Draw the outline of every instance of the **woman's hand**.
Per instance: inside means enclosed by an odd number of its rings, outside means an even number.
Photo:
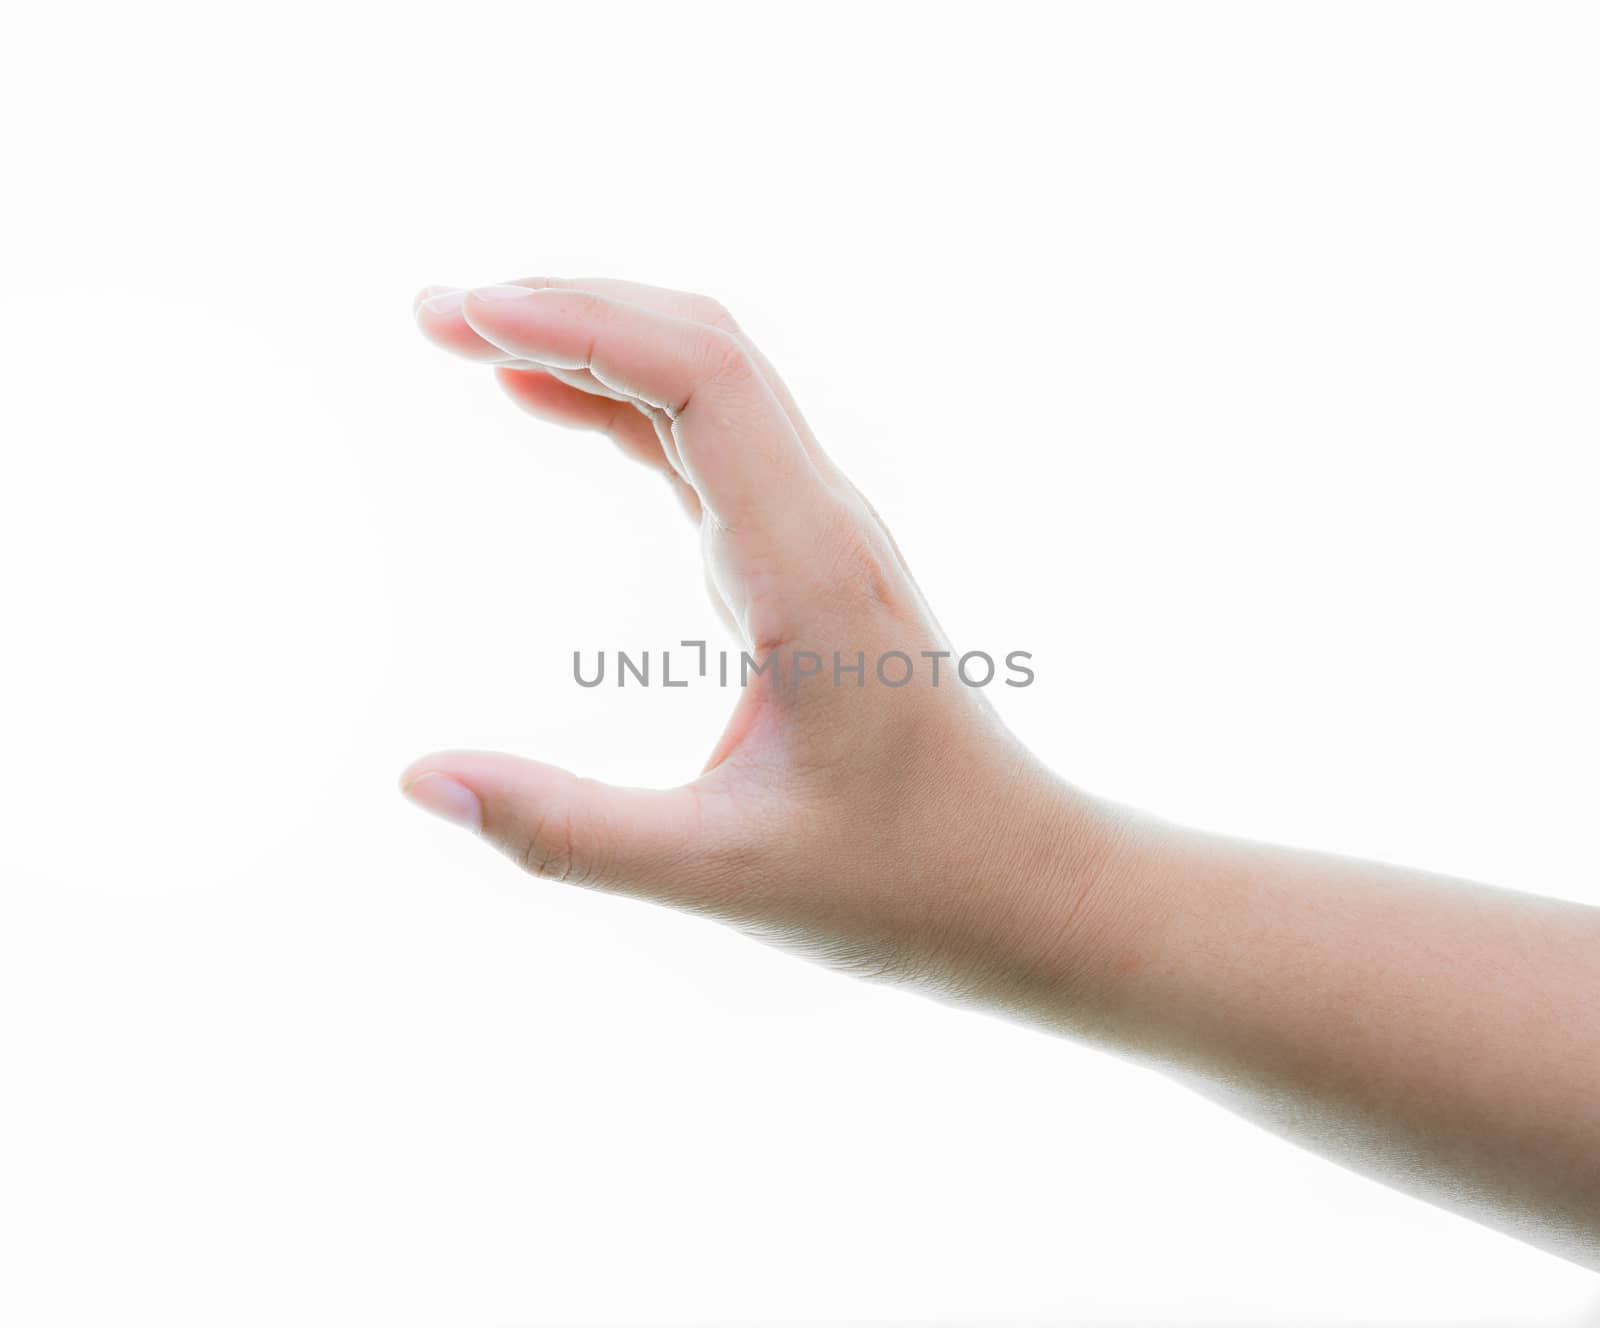
[[[765,676],[743,693],[706,771],[666,793],[614,789],[512,757],[451,753],[418,761],[403,780],[414,799],[483,833],[535,872],[701,910],[861,974],[907,980],[1085,1035],[1160,1066],[1266,1124],[1356,1167],[1600,1269],[1600,911],[1369,864],[1208,837],[1115,813],[1051,777],[1010,737],[977,691],[919,669],[907,686],[885,686],[873,664],[894,651],[920,664],[949,648],[881,522],[822,452],[775,374],[716,304],[615,282],[532,280],[520,285],[426,295],[417,314],[440,344],[490,364],[512,396],[540,416],[608,431],[629,453],[662,469],[697,520],[714,592],[757,659],[808,652],[829,670],[794,686]],[[833,685],[834,655],[868,662],[861,685]]]
[[[669,792],[617,789],[512,756],[442,752],[415,763],[402,777],[407,793],[421,804],[481,832],[535,874],[636,894],[709,914],[847,969],[983,999],[1002,997],[1044,966],[1057,975],[1088,967],[1092,890],[1115,840],[1112,818],[1041,769],[1003,727],[980,692],[956,677],[956,659],[878,515],[825,455],[777,374],[722,308],[708,298],[615,281],[533,279],[466,292],[428,288],[416,304],[420,326],[438,345],[488,365],[516,402],[543,419],[608,433],[627,455],[661,472],[697,526],[712,593],[753,659],[769,671],[751,679],[702,775]],[[795,681],[795,660],[817,672]]]

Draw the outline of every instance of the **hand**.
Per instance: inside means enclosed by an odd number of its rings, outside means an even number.
[[[867,660],[861,686],[818,675],[797,685],[762,674],[741,696],[705,772],[678,790],[615,789],[513,757],[459,753],[426,757],[403,776],[414,800],[481,831],[534,872],[703,911],[862,975],[912,982],[1090,1038],[1160,1067],[1316,1150],[1600,1269],[1600,1178],[1593,1068],[1600,1043],[1600,910],[1494,891],[1394,868],[1206,836],[1108,809],[1051,777],[1010,737],[977,690],[921,670],[903,687],[884,686],[872,664],[895,651],[917,662],[948,647],[881,521],[821,451],[776,375],[717,305],[697,298],[611,282],[534,280],[515,286],[427,294],[417,309],[425,331],[450,349],[494,364],[502,384],[535,415],[608,431],[626,451],[664,471],[697,521],[714,592],[754,657]]]
[[[1085,930],[1087,886],[1110,841],[1108,816],[1044,771],[1003,727],[979,689],[961,684],[945,639],[878,515],[822,451],[778,375],[720,306],[707,298],[616,281],[535,279],[466,292],[428,287],[415,310],[423,331],[443,348],[488,365],[516,402],[544,420],[607,432],[628,456],[659,469],[698,526],[712,594],[756,662],[777,659],[778,668],[749,681],[702,775],[668,792],[614,788],[514,756],[458,752],[432,755],[410,766],[401,782],[416,802],[481,832],[536,875],[640,895],[711,915],[855,973],[924,983],[949,994],[989,997],[1014,989],[1043,964],[1057,974]],[[821,663],[816,675],[794,683],[790,663],[804,655]],[[846,667],[862,657],[864,675],[832,674],[836,651]]]

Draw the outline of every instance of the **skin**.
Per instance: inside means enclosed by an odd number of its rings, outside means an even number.
[[[1358,1170],[1600,1271],[1600,910],[1397,868],[1203,835],[1102,802],[1047,771],[1000,722],[978,689],[956,685],[877,686],[755,684],[745,689],[702,775],[676,790],[619,789],[511,755],[438,752],[409,766],[401,785],[415,802],[480,834],[535,874],[691,909],[836,967],[1042,1024],[1159,1067],[1253,1119]],[[704,297],[609,280],[536,278],[472,291],[428,287],[415,304],[421,330],[441,347],[488,366],[515,402],[543,420],[608,433],[627,455],[659,470],[698,528],[713,599],[752,655],[810,649],[823,657],[951,649],[890,536],[872,508],[824,454],[777,374],[720,305]]]

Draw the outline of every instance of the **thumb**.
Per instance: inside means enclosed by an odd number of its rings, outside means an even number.
[[[399,778],[402,790],[416,805],[480,834],[533,874],[565,882],[669,899],[693,896],[710,871],[702,793],[691,785],[669,790],[620,788],[576,776],[559,768],[509,755],[483,752],[444,752],[415,761]]]

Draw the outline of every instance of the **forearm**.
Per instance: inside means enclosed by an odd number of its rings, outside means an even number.
[[[1036,928],[1054,958],[1025,966],[1031,978],[1012,998],[1026,1013],[1163,1068],[1238,1111],[1350,1166],[1582,1262],[1600,1268],[1600,910],[1381,865],[1234,841],[1113,814],[1089,815],[1073,806],[1067,816],[1105,840],[1094,848],[1079,847],[1045,896],[1070,925]]]

